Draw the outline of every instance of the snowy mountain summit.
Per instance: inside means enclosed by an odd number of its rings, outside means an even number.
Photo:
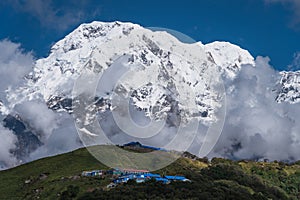
[[[99,22],[94,22],[87,24],[83,24],[53,46],[50,55],[46,58],[38,60],[27,86],[20,89],[19,93],[32,99],[42,96],[50,108],[57,110],[66,110],[72,113],[71,102],[71,95],[75,81],[84,70],[88,69],[94,73],[101,75],[118,62],[120,66],[115,68],[113,74],[117,72],[121,67],[132,70],[131,83],[122,83],[115,88],[122,88],[124,94],[129,95],[134,105],[139,109],[145,111],[147,116],[157,119],[167,115],[169,111],[180,113],[185,120],[192,116],[206,120],[213,120],[215,109],[219,107],[220,94],[213,90],[214,82],[221,83],[221,76],[232,80],[244,64],[255,65],[254,60],[248,51],[227,42],[216,42],[204,45],[201,43],[185,44],[166,32],[154,32],[135,24],[116,22],[109,23]],[[102,100],[100,111],[110,109],[110,103],[113,88],[106,86],[105,90],[97,94],[97,98]],[[193,108],[186,104],[191,100],[196,104]],[[143,83],[136,84],[134,79],[143,79]],[[15,95],[10,95],[18,102],[21,98]],[[190,99],[191,92],[194,96],[194,100]],[[180,98],[184,102],[179,102]]]

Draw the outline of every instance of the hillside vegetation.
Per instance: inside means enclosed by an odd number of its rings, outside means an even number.
[[[213,158],[210,162],[206,159],[201,159],[187,153],[169,166],[155,172],[160,174],[183,175],[192,181],[191,183],[185,182],[173,182],[167,185],[152,181],[138,184],[132,181],[107,190],[106,186],[112,181],[112,176],[96,177],[84,177],[80,176],[81,172],[85,170],[102,169],[109,169],[95,159],[86,149],[80,149],[72,152],[52,157],[46,158],[22,165],[15,168],[0,172],[0,199],[10,200],[11,199],[240,199],[253,199],[257,200],[264,199],[300,199],[300,162],[292,164],[288,164],[281,162],[232,161],[219,158]]]

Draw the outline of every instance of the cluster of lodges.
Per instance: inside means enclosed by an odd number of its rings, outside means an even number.
[[[155,174],[151,173],[147,170],[128,169],[124,169],[114,168],[115,169],[105,170],[100,170],[86,171],[82,172],[82,176],[94,176],[111,175],[115,177],[116,177],[110,185],[111,186],[122,183],[126,183],[130,180],[133,180],[137,182],[137,183],[141,183],[152,179],[162,183],[167,184],[173,181],[176,181],[191,182],[191,181],[183,176],[170,176],[168,175],[162,176],[159,174]]]

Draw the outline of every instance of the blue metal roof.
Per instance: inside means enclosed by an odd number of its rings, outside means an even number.
[[[183,180],[187,179],[183,176],[166,176],[164,177],[170,180]]]
[[[147,177],[143,174],[139,174],[141,175],[136,175],[136,178],[143,178],[143,179]]]
[[[156,178],[157,177],[158,178],[162,176],[160,174],[156,174],[148,173],[143,175],[145,175],[145,177]]]
[[[128,178],[131,179],[136,178],[136,175],[132,174],[127,174],[129,175],[124,175],[117,178],[122,179]]]

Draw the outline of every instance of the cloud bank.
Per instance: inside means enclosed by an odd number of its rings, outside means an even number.
[[[12,152],[16,147],[15,144],[17,140],[16,136],[9,130],[3,127],[1,123],[0,126],[0,138],[1,136],[0,145],[0,170],[17,165],[18,163],[17,159],[15,157]]]
[[[30,72],[32,71],[34,64],[34,58],[31,52],[25,52],[21,49],[20,44],[14,43],[8,40],[4,40],[0,41],[0,53],[1,51],[0,58],[0,99],[5,99],[5,91],[10,88],[14,88],[14,87],[23,83],[25,79],[24,77]]]
[[[270,59],[259,57],[256,60],[256,67],[244,66],[236,79],[231,83],[227,83],[227,112],[225,125],[221,137],[211,156],[218,156],[227,157],[235,159],[261,159],[266,158],[272,160],[285,160],[294,161],[300,159],[299,148],[300,150],[300,108],[299,104],[280,103],[275,102],[276,92],[276,83],[280,78],[278,72],[273,69],[268,63]]]
[[[1,138],[0,143],[0,169],[3,169],[17,165],[19,163],[14,152],[16,148],[17,140],[16,134],[4,127],[2,121],[7,114],[18,115],[39,139],[44,145],[38,149],[25,159],[25,162],[31,160],[72,150],[80,147],[81,146],[75,127],[72,116],[67,114],[57,113],[49,109],[43,99],[28,100],[16,105],[13,110],[10,110],[10,113],[4,112],[0,112],[0,134]],[[0,111],[5,111],[2,107],[8,107],[9,103],[7,99],[8,90],[13,90],[23,85],[26,81],[25,77],[32,71],[35,61],[31,52],[26,52],[22,49],[20,44],[14,43],[8,40],[2,40],[0,43],[0,101],[2,102],[0,105]]]
[[[32,70],[34,59],[31,53],[26,53],[20,48],[20,44],[13,43],[7,40],[2,40],[0,43],[0,97],[1,104],[0,111],[6,110],[2,107],[7,103],[6,96],[6,90],[14,88],[21,84],[25,82],[24,76],[28,74]],[[0,134],[1,138],[0,143],[0,168],[2,169],[10,166],[14,166],[18,163],[12,152],[16,148],[16,144],[17,139],[15,135],[9,130],[3,127],[2,123],[0,123]],[[4,116],[3,117],[0,112],[0,120],[3,120]]]
[[[55,129],[57,128],[59,119],[58,114],[51,110],[47,107],[46,103],[41,100],[39,101],[27,101],[21,104],[15,105],[17,106],[13,109],[22,117],[22,120],[26,121],[30,127],[33,127],[38,135],[41,141],[42,142],[46,142],[54,130]]]

